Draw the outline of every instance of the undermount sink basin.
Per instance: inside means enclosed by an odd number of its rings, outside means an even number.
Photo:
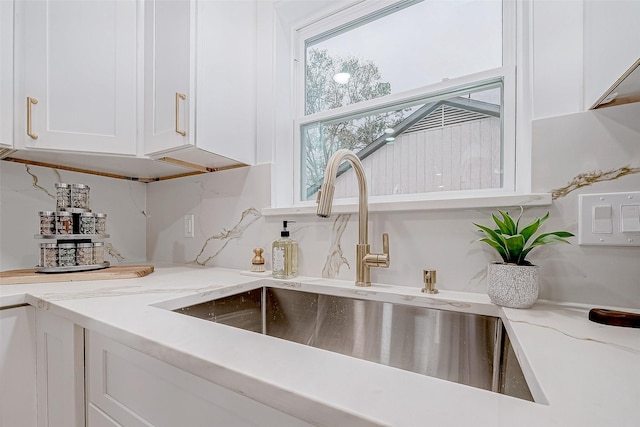
[[[172,311],[247,330],[413,372],[534,401],[501,322],[498,318],[385,302],[329,295],[272,287],[261,287]]]

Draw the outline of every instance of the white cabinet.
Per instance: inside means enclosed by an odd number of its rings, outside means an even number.
[[[137,27],[138,2],[111,0],[105,1],[41,0],[19,2],[16,17],[16,37],[20,37],[20,52],[18,58],[22,71],[17,82],[19,88],[15,111],[17,116],[16,145],[22,148],[136,155],[137,105]]]
[[[640,19],[640,1],[617,0],[607,1],[584,1],[584,93],[585,107],[589,109],[640,57],[640,38],[638,34],[638,23]]]
[[[255,164],[256,146],[256,0],[227,0],[217,1],[175,0],[161,1],[145,1],[145,153],[156,158],[168,158],[213,168],[241,164]]]
[[[13,148],[13,51],[14,53],[13,40],[14,0],[4,0],[0,2],[0,148]]]
[[[190,90],[191,86],[190,63],[192,56],[191,32],[195,4],[188,0],[153,0],[145,3],[145,152],[151,153],[179,147],[189,143],[192,138],[191,132],[193,128],[189,122],[193,95]]]
[[[93,404],[89,403],[87,406],[87,426],[96,427],[120,427],[123,425],[118,423],[97,407]]]
[[[88,332],[86,346],[87,397],[88,405],[88,427],[119,426],[150,426],[162,427],[215,425],[228,427],[237,426],[309,426],[306,423],[253,400],[216,385],[109,339],[94,332]]]
[[[37,423],[36,394],[36,347],[35,308],[28,306],[6,309],[0,309],[0,427],[35,427]]]
[[[63,318],[53,315],[46,311],[38,309],[36,313],[37,396],[38,408],[38,427],[80,427],[85,425],[84,392],[84,332],[82,328]]]

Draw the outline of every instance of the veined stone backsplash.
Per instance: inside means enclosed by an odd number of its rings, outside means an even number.
[[[259,210],[269,204],[269,164],[225,172],[225,176],[212,174],[154,183],[149,186],[148,255],[151,260],[250,270],[254,247],[264,247],[267,270],[271,268],[271,243],[278,238],[284,218],[297,221],[288,227],[292,238],[300,243],[300,275],[355,280],[355,252],[358,230],[357,215],[337,215],[324,219],[311,215],[288,217],[262,217]],[[372,282],[422,287],[422,268],[437,269],[439,289],[485,293],[486,263],[499,260],[496,255],[476,240],[481,237],[472,222],[490,223],[492,209],[392,213],[370,213],[369,234],[373,251],[381,251],[381,233],[390,233],[391,263],[388,269],[372,269]],[[541,298],[606,305],[640,307],[639,266],[640,248],[577,246],[577,237],[571,239],[573,245],[553,245],[534,249],[528,259],[541,267]],[[550,207],[525,208],[524,219],[529,220],[551,211],[551,219],[544,224],[542,231],[567,230],[577,234],[577,196],[586,189],[602,192],[629,191],[639,187],[640,174],[620,177],[620,182],[599,183],[591,188],[583,188],[555,201]],[[191,212],[196,216],[195,239],[183,238],[183,216]],[[173,204],[166,206],[163,200],[170,194]]]
[[[125,263],[137,263],[146,261],[146,184],[43,167],[0,161],[0,270],[32,268],[38,264],[38,256],[39,244],[45,241],[33,237],[39,233],[39,211],[55,211],[56,207],[54,183],[58,182],[87,184],[90,188],[90,210],[107,214],[107,233],[111,236],[105,240],[105,260],[114,265]]]
[[[144,184],[62,172],[62,182],[81,182],[91,185],[92,208],[108,213],[113,253],[109,262],[127,262],[146,258],[151,262],[165,262],[249,270],[255,246],[265,248],[266,268],[271,269],[271,242],[278,238],[283,220],[296,220],[290,226],[291,236],[300,243],[300,275],[355,280],[355,250],[358,232],[357,215],[337,215],[324,219],[311,215],[288,217],[262,217],[261,209],[270,205],[270,164]],[[578,194],[640,190],[640,131],[612,120],[609,115],[593,111],[535,121],[533,125],[532,188],[534,192],[549,192],[555,195],[552,206],[525,209],[524,220],[552,213],[542,231],[568,230],[577,235]],[[480,236],[473,223],[490,224],[492,209],[393,213],[370,213],[369,240],[374,251],[381,251],[381,233],[390,234],[391,262],[389,269],[372,269],[372,282],[377,283],[421,287],[423,268],[438,270],[438,289],[485,293],[486,263],[499,260],[487,246],[476,241]],[[578,247],[577,238],[571,238],[573,245],[553,245],[534,249],[528,258],[540,267],[540,298],[593,304],[640,308],[640,247]],[[32,236],[36,233],[37,211],[51,208],[51,198],[43,189],[53,192],[53,183],[61,180],[54,170],[31,167],[31,175],[24,166],[2,162],[2,269],[32,267],[37,257],[37,243]],[[186,214],[195,214],[195,238],[185,238],[183,224]],[[25,214],[34,216],[32,229],[20,230],[11,224],[24,223]],[[640,104],[626,108],[640,109]]]

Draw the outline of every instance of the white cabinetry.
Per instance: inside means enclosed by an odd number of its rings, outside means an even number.
[[[16,105],[17,123],[17,146],[26,148],[136,155],[137,101],[137,2],[112,0],[101,1],[42,0],[18,2],[16,33],[21,40],[20,63],[22,68]]]
[[[117,426],[150,426],[163,427],[216,425],[229,427],[234,426],[308,426],[304,422],[239,394],[233,392],[148,356],[93,332],[87,332],[87,381],[88,427]]]
[[[190,76],[192,52],[191,45],[191,31],[193,27],[195,3],[188,0],[154,0],[145,2],[145,152],[151,153],[183,146],[190,143],[192,127],[189,120],[193,95],[190,90]]]
[[[36,347],[35,308],[28,306],[5,309],[0,309],[0,427],[14,427],[18,426],[33,427],[37,426],[36,391]]]
[[[640,38],[638,34],[638,24],[640,17],[640,1],[618,0],[608,1],[584,1],[584,81],[585,107],[589,109],[640,57]]]
[[[14,53],[13,40],[14,0],[2,0],[0,3],[0,148],[13,148],[13,51]]]
[[[51,314],[44,310],[37,309],[36,314],[37,381],[38,427],[80,427],[85,425],[84,406],[84,333],[82,328],[65,319]]]
[[[168,158],[213,168],[223,167],[238,164],[254,164],[256,148],[256,0],[197,1],[193,0],[145,1],[145,153],[156,158]]]

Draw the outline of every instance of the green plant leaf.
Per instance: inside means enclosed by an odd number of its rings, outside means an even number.
[[[477,224],[473,224],[478,227],[482,231],[491,239],[496,242],[496,243],[501,244],[503,243],[503,239],[500,234],[496,231],[484,226]]]
[[[503,234],[510,235],[510,231],[509,227],[494,214],[492,214],[492,217],[498,228],[497,232],[499,232]]]
[[[555,243],[566,243],[570,244],[570,242],[566,240],[566,238],[575,236],[572,233],[564,231],[557,231],[555,232],[545,233],[538,236],[531,244],[528,248],[524,249],[521,255],[521,259],[523,262],[525,258],[532,249],[538,246]]]
[[[519,229],[519,223],[524,211],[523,207],[521,205],[520,208],[520,213],[516,221],[516,234],[522,234],[518,231]]]
[[[540,222],[540,225],[547,221],[549,217],[549,212],[547,212],[543,217],[539,218]]]
[[[508,261],[516,261],[519,259],[525,244],[524,237],[521,235],[517,235],[513,236],[504,236],[507,249],[507,257]]]
[[[566,238],[575,236],[572,233],[564,231],[554,231],[556,232],[545,233],[540,235],[532,242],[531,246],[536,246],[553,243],[558,243],[562,242],[565,243],[569,243]]]
[[[499,254],[503,260],[503,261],[507,262],[507,259],[505,249],[502,245],[496,242],[490,238],[482,238],[484,239],[479,239],[479,241],[484,242],[488,244],[494,248]]]
[[[507,228],[507,232],[503,234],[513,235],[517,234],[517,229],[516,225],[513,220],[508,213],[499,210],[497,211],[501,214],[505,224]]]
[[[520,233],[523,236],[525,240],[525,244],[538,229],[540,225],[541,224],[540,219],[536,219],[531,223],[525,227],[524,227]]]
[[[495,243],[495,245],[491,244],[490,245],[495,248],[498,246],[502,248],[502,251],[498,250],[502,257],[507,256],[506,244],[504,239],[500,233],[493,230],[487,227],[473,223],[486,234],[488,239]],[[487,243],[489,242],[484,241]],[[483,241],[485,240],[480,240]]]

